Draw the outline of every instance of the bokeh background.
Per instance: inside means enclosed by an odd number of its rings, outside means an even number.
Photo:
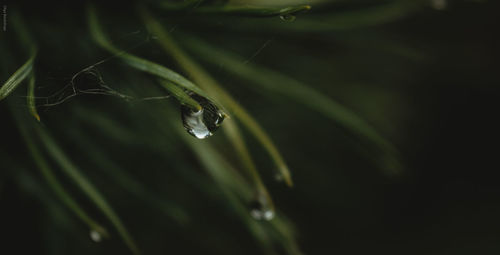
[[[270,221],[255,221],[248,213],[249,198],[241,183],[252,183],[222,126],[212,137],[199,141],[183,132],[178,101],[173,98],[153,100],[125,100],[116,96],[81,93],[71,97],[70,81],[83,69],[105,59],[93,71],[76,76],[75,86],[82,89],[102,88],[99,79],[115,91],[138,98],[168,95],[149,75],[134,70],[100,47],[91,37],[87,23],[86,3],[30,2],[5,3],[8,17],[7,31],[0,31],[1,77],[2,83],[29,58],[11,20],[12,16],[19,15],[39,48],[35,64],[37,106],[42,122],[35,122],[27,110],[25,83],[0,104],[1,143],[0,148],[0,210],[2,255],[12,249],[18,254],[131,254],[112,223],[61,168],[60,160],[48,149],[47,140],[33,138],[66,192],[93,218],[108,230],[110,237],[96,243],[91,240],[88,227],[61,201],[44,177],[28,148],[23,130],[35,138],[38,128],[47,134],[114,209],[143,254],[498,254],[500,250],[500,195],[498,154],[499,50],[498,1],[284,1],[271,1],[277,6],[311,5],[311,10],[297,14],[294,22],[285,21],[277,15],[263,17],[226,13],[199,13],[192,7],[182,10],[160,8],[157,1],[144,2],[181,48],[247,110],[268,134],[289,166],[294,184],[292,189],[274,179],[276,166],[254,136],[238,121],[247,146],[276,207],[276,218]],[[122,49],[161,64],[190,78],[190,73],[156,43],[160,39],[146,30],[137,12],[136,1],[95,3],[102,24],[111,40]],[[290,96],[285,80],[276,79],[263,70],[269,70],[300,83],[337,103],[391,143],[395,149],[388,152],[344,122],[311,108],[306,102],[319,100],[307,94]],[[278,89],[266,89],[267,83],[253,80],[242,72],[234,71],[221,54],[237,55],[244,68],[255,68],[257,78],[279,82]],[[270,1],[228,1],[234,4],[266,5]],[[196,45],[209,45],[222,51],[201,50]],[[218,1],[206,1],[197,7],[222,4]]]

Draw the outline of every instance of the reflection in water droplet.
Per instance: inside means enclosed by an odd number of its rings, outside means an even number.
[[[286,15],[282,15],[281,14],[280,19],[284,21],[291,22],[295,20],[296,18],[297,17],[291,14],[284,14]]]
[[[92,229],[90,232],[90,237],[92,241],[96,242],[100,242],[102,239],[102,238],[101,234],[97,231]]]
[[[199,139],[203,139],[208,137],[212,135],[218,128],[222,123],[224,119],[223,113],[219,110],[217,106],[207,99],[201,96],[192,93],[191,97],[195,100],[201,105],[202,109],[196,112],[187,106],[183,105],[181,107],[181,115],[184,127],[188,133]]]
[[[254,219],[259,220],[264,220],[268,221],[273,219],[275,215],[274,211],[266,201],[266,200],[263,196],[256,200],[250,203],[250,214]]]

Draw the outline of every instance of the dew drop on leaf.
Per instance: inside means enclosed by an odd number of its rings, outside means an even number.
[[[188,133],[195,137],[199,139],[203,139],[208,137],[212,135],[219,127],[224,119],[224,116],[221,110],[212,102],[204,97],[192,93],[191,97],[199,103],[202,108],[200,111],[193,111],[190,107],[183,105],[181,107],[181,115],[184,127]]]
[[[277,172],[274,174],[274,179],[278,182],[283,182],[284,180],[284,178],[282,174]]]
[[[259,220],[264,220],[268,221],[273,219],[275,215],[273,208],[271,208],[264,197],[262,197],[256,200],[255,200],[250,203],[250,214],[254,219]]]
[[[91,231],[90,229],[90,237],[92,241],[96,242],[100,242],[102,239],[102,238],[101,234],[97,231],[92,229]]]
[[[291,22],[295,20],[296,18],[297,17],[291,14],[283,14],[285,15],[281,15],[280,18],[280,19],[284,21]]]

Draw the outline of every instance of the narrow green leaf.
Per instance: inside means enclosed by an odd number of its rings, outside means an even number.
[[[197,8],[193,10],[193,12],[200,13],[226,14],[236,15],[240,16],[263,17],[283,16],[288,15],[293,15],[310,10],[312,6],[306,5],[302,5],[287,7],[266,7],[246,5],[241,6],[235,5],[224,5],[220,6],[206,6]]]
[[[252,33],[270,33],[274,34],[278,33],[283,34],[292,33],[296,35],[298,33],[320,33],[332,31],[339,31],[357,29],[377,26],[386,24],[400,20],[410,16],[425,7],[425,1],[378,1],[381,3],[375,4],[369,4],[369,6],[353,10],[342,10],[337,12],[315,13],[296,20],[293,24],[278,21],[274,22],[263,19],[255,19],[250,22],[245,19],[230,19],[229,25],[224,27],[227,30],[240,32],[243,30]],[[229,21],[218,15],[211,17],[207,17],[204,21],[204,25],[211,26],[219,26]],[[279,15],[284,18],[291,15]]]
[[[267,17],[291,15],[295,15],[299,13],[307,11],[311,9],[311,5],[298,5],[286,7],[263,6],[253,5],[223,4],[208,4],[204,5],[202,4],[203,0],[187,0],[178,3],[174,3],[166,1],[161,1],[155,5],[166,11],[174,11],[178,12],[183,10],[190,13],[217,14],[221,14],[256,17]]]
[[[381,148],[386,152],[389,158],[396,151],[395,147],[365,121],[349,109],[345,107],[307,85],[296,80],[287,75],[262,67],[248,63],[242,58],[228,52],[209,45],[198,38],[192,38],[184,37],[183,43],[195,52],[197,56],[201,57],[208,62],[215,65],[223,65],[226,70],[240,77],[248,80],[268,91],[284,95],[320,113],[342,125],[349,130],[365,139],[367,139]]]
[[[268,191],[262,180],[249,151],[244,140],[240,130],[236,122],[229,118],[226,122],[224,130],[226,135],[228,136],[228,140],[232,143],[232,145],[235,149],[248,172],[252,180],[256,187],[258,194],[261,194],[266,197],[266,201],[268,201],[270,207],[273,212],[275,211],[274,204],[273,200]]]
[[[198,6],[205,0],[185,0],[183,1],[174,2],[170,1],[160,1],[156,3],[157,5],[158,6],[164,10],[171,11],[176,11],[187,10]]]
[[[115,227],[120,235],[131,251],[135,254],[141,254],[133,239],[123,224],[121,220],[98,190],[94,187],[74,164],[70,160],[59,147],[46,131],[37,126],[36,130],[41,140],[44,144],[48,152],[59,165],[66,175],[74,181],[78,186],[104,214],[111,222]]]
[[[158,79],[158,81],[166,90],[170,92],[170,94],[174,96],[180,103],[185,105],[197,112],[201,110],[202,108],[198,102],[190,97],[183,89],[173,83],[163,79]]]
[[[35,75],[33,71],[29,79],[27,97],[27,102],[29,111],[34,118],[38,121],[40,121],[40,118],[36,108],[35,97]]]
[[[107,230],[90,217],[78,204],[69,194],[58,180],[56,176],[43,156],[39,148],[34,144],[32,137],[28,133],[25,127],[21,124],[19,124],[20,129],[23,137],[32,156],[41,173],[46,180],[50,187],[64,204],[71,210],[85,223],[86,223],[91,230],[96,231],[103,237],[109,237]]]
[[[88,158],[95,163],[103,173],[111,178],[126,191],[135,196],[144,202],[150,204],[163,212],[169,217],[181,224],[188,223],[190,219],[189,215],[180,206],[152,191],[145,185],[128,173],[111,158],[106,153],[102,147],[102,143],[98,143],[92,136],[75,128],[69,134],[76,139],[81,149],[88,152]],[[117,133],[127,136],[133,135],[133,139],[140,141],[145,142],[121,123],[115,119],[100,112],[83,107],[78,109],[74,112],[77,117],[93,127],[95,130],[99,130],[107,135]]]
[[[207,91],[213,98],[218,100],[224,104],[244,125],[252,133],[268,152],[275,163],[284,180],[289,186],[293,186],[289,169],[278,150],[268,135],[243,107],[235,100],[204,70],[196,63],[190,59],[188,55],[184,53],[180,47],[174,42],[163,28],[145,9],[141,9],[141,15],[149,31],[157,36],[159,42],[163,49],[175,59],[186,71],[190,73],[191,77]]]
[[[2,100],[12,93],[28,76],[32,71],[35,54],[32,54],[32,55],[14,74],[8,78],[8,80],[4,83],[0,89],[0,100]]]
[[[112,45],[112,44],[103,31],[98,19],[95,9],[90,5],[88,9],[88,19],[90,32],[95,41],[103,48],[114,54],[127,64],[132,67],[144,72],[160,77],[174,83],[179,86],[196,93],[207,98],[210,98],[205,92],[196,85],[181,75],[174,71],[161,65],[133,55],[119,49]],[[224,109],[219,104],[218,107]]]
[[[176,130],[179,137],[183,138],[185,142],[191,149],[212,178],[218,183],[223,195],[226,196],[227,204],[231,206],[235,211],[239,217],[259,243],[269,250],[272,246],[270,235],[277,234],[279,239],[284,240],[284,245],[290,254],[303,254],[298,250],[295,238],[295,231],[291,223],[283,217],[278,217],[272,220],[269,225],[264,225],[250,216],[248,205],[241,201],[241,196],[245,202],[255,198],[251,187],[238,176],[236,171],[231,166],[214,147],[207,143],[191,139],[183,131],[179,126],[172,126]],[[276,254],[275,252],[268,250],[266,254]],[[168,109],[161,109],[164,111],[168,111]],[[271,226],[271,229],[266,228]]]

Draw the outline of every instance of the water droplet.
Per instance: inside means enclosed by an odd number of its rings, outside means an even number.
[[[281,15],[280,18],[280,19],[284,21],[291,22],[295,20],[296,18],[297,17],[291,14],[283,14],[285,15]]]
[[[278,182],[283,182],[284,180],[284,178],[282,174],[277,172],[274,174],[274,179]]]
[[[264,196],[260,196],[259,199],[252,201],[250,205],[250,214],[254,219],[259,220],[264,220],[268,221],[273,219],[275,215],[273,208],[271,208]]]
[[[90,229],[90,237],[92,241],[96,242],[100,242],[102,239],[102,235],[97,231],[92,229],[91,231]]]
[[[222,123],[224,116],[221,110],[213,103],[207,99],[201,96],[192,93],[191,97],[195,100],[201,105],[202,109],[196,112],[187,106],[183,105],[181,107],[181,114],[184,127],[188,133],[199,139],[203,139],[208,137],[212,135],[218,128]]]

